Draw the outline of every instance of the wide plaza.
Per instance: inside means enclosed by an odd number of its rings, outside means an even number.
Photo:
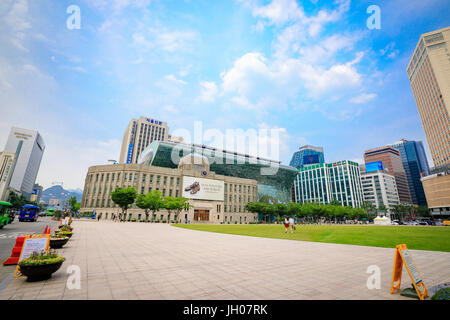
[[[253,237],[197,231],[159,223],[120,223],[80,219],[73,222],[74,234],[70,241],[57,252],[66,258],[62,266],[49,280],[30,283],[24,278],[15,279],[10,277],[0,284],[0,299],[177,299],[284,299],[288,300],[349,299],[377,300],[390,299],[408,299],[397,294],[389,294],[395,249]],[[424,282],[428,288],[446,282],[450,282],[450,252],[410,250]],[[69,289],[66,282],[70,276],[67,272],[70,265],[79,266],[81,273],[80,289]],[[369,266],[379,266],[381,273],[380,289],[368,289],[367,281],[371,274],[367,272]],[[404,269],[402,288],[411,287],[411,281]]]

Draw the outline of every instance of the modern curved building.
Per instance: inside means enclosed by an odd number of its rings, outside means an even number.
[[[117,187],[134,187],[138,193],[144,194],[153,190],[160,190],[163,196],[187,197],[192,207],[176,216],[162,209],[153,220],[166,221],[213,223],[245,223],[257,221],[258,215],[245,211],[245,205],[249,202],[255,202],[265,195],[275,198],[282,202],[290,202],[290,190],[297,172],[295,168],[283,166],[278,162],[215,149],[204,146],[191,145],[167,142],[154,141],[141,153],[137,164],[114,164],[94,166],[89,168],[86,178],[80,212],[92,212],[93,210],[104,219],[110,219],[114,215],[121,216],[121,211],[111,200],[111,192]],[[143,210],[133,205],[128,211],[125,220],[146,218]]]
[[[177,168],[181,158],[192,153],[196,153],[208,158],[210,166],[210,170],[219,175],[256,180],[258,187],[258,199],[265,195],[284,203],[291,202],[291,188],[297,174],[297,170],[293,167],[281,165],[279,161],[275,161],[258,157],[254,157],[236,152],[231,152],[202,145],[154,141],[141,153],[138,159],[138,164],[155,166],[169,168]]]

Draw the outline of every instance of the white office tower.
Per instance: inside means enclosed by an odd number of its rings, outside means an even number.
[[[0,201],[7,201],[9,197],[9,186],[12,175],[14,168],[16,158],[15,153],[5,152],[1,152],[0,155]]]
[[[148,145],[154,141],[168,141],[168,133],[169,129],[166,122],[164,122],[150,118],[141,117],[138,119],[132,119],[124,133],[119,161],[121,164],[126,163],[128,164],[133,163],[137,163],[137,160],[140,154]]]
[[[16,161],[10,183],[9,188],[13,189],[25,195],[29,199],[33,191],[33,187],[40,167],[41,161],[45,147],[44,141],[38,131],[14,127],[12,127],[5,148],[5,152],[14,153],[16,156]]]

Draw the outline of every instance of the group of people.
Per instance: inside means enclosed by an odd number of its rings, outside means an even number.
[[[285,233],[288,233],[290,229],[291,234],[292,233],[296,230],[294,218],[290,217],[286,216],[288,217],[285,217],[284,225],[285,229]]]

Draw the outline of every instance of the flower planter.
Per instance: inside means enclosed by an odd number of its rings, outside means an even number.
[[[69,238],[70,237],[65,237],[67,238],[54,239],[50,238],[50,248],[54,249],[58,249],[61,248],[68,242]]]
[[[34,265],[21,266],[19,265],[20,270],[23,275],[27,277],[27,281],[30,282],[45,280],[50,278],[54,272],[56,272],[61,266],[64,261],[54,263],[50,264]]]
[[[72,238],[70,237],[74,234],[73,233],[67,234],[61,234],[58,232],[54,233],[57,234],[58,234],[65,237]]]

